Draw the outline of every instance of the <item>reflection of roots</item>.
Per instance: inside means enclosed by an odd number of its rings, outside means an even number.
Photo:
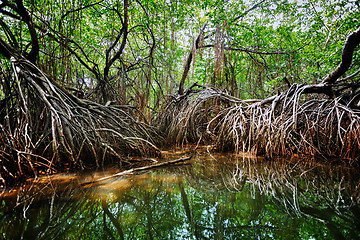
[[[294,215],[305,215],[325,221],[331,222],[333,217],[337,216],[345,219],[350,222],[354,220],[350,212],[346,212],[347,210],[355,207],[360,202],[359,176],[355,168],[339,167],[330,166],[327,164],[322,165],[309,159],[305,160],[285,162],[280,161],[268,163],[261,172],[253,171],[248,173],[248,182],[255,185],[261,193],[272,196],[278,203],[282,204],[289,214]],[[247,169],[251,169],[250,165]]]
[[[321,211],[317,209],[327,209],[328,213],[334,211],[338,213],[343,209],[347,209],[356,205],[360,202],[359,176],[355,168],[339,167],[330,166],[329,164],[321,164],[310,159],[295,159],[283,160],[259,162],[250,161],[245,158],[242,159],[238,158],[236,168],[232,173],[233,177],[229,182],[231,187],[238,189],[243,188],[246,183],[250,183],[255,192],[271,196],[279,203],[283,205],[290,215],[296,215],[309,214],[308,209],[315,209],[313,213]],[[316,216],[318,219],[322,216]]]
[[[339,211],[357,206],[360,202],[360,176],[356,168],[353,167],[332,165],[328,163],[320,163],[312,158],[278,158],[273,161],[262,160],[258,158],[254,159],[232,155],[225,156],[222,154],[207,155],[206,153],[202,153],[195,158],[203,159],[195,162],[192,167],[174,169],[173,171],[184,177],[190,186],[202,192],[225,191],[250,193],[254,200],[258,194],[270,196],[272,200],[277,204],[282,204],[285,210],[291,215],[302,215],[307,209],[327,209],[327,211]]]
[[[136,112],[136,109],[126,106],[105,106],[92,102],[80,99],[68,93],[45,75],[33,64],[25,60],[16,60],[12,57],[11,62],[13,73],[7,75],[5,81],[8,86],[7,96],[1,103],[0,113],[5,119],[0,126],[0,163],[1,171],[0,179],[9,177],[16,178],[23,175],[36,174],[41,169],[52,172],[59,166],[67,167],[65,165],[82,167],[93,165],[99,166],[110,160],[120,162],[129,154],[152,155],[161,154],[154,144],[160,138],[155,129],[147,124],[140,113]]]

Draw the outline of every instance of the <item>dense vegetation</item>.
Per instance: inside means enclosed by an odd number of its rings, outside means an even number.
[[[160,155],[159,148],[171,144],[213,142],[218,149],[250,152],[268,156],[297,153],[358,160],[360,148],[360,116],[358,111],[360,58],[358,49],[360,8],[358,1],[332,0],[302,0],[186,1],[118,0],[101,1],[15,0],[0,2],[0,59],[1,63],[0,116],[0,178],[2,182],[42,171],[52,172],[67,167],[99,166],[110,161],[126,163],[129,155]],[[351,55],[342,78],[328,78],[340,62],[345,41],[351,32],[356,41],[352,42]]]

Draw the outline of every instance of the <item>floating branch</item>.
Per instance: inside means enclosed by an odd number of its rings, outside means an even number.
[[[96,183],[109,180],[114,178],[119,177],[130,175],[141,172],[155,169],[167,166],[181,163],[185,163],[191,160],[192,156],[188,157],[186,157],[174,160],[163,162],[156,164],[151,165],[142,167],[134,168],[127,170],[108,176],[89,182],[83,184],[81,185],[86,185]]]

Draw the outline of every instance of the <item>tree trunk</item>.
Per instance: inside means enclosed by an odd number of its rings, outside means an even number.
[[[180,82],[179,87],[178,93],[181,95],[185,94],[184,93],[184,84],[188,74],[193,59],[196,52],[196,51],[199,47],[200,42],[203,35],[203,33],[205,26],[201,29],[201,30],[199,34],[196,39],[195,44],[193,42],[192,47],[192,48],[187,58],[185,65],[183,74]]]
[[[349,68],[352,62],[352,59],[355,48],[359,45],[360,41],[360,26],[356,31],[352,32],[347,38],[342,51],[342,60],[338,67],[331,73],[326,77],[323,79],[322,83],[328,84],[332,84],[336,82],[336,80],[344,74]]]

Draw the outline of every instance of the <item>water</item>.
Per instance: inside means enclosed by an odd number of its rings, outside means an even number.
[[[315,161],[295,158],[267,160],[231,154],[211,154],[203,150],[195,156],[189,165],[175,166],[93,183],[91,181],[113,174],[115,170],[84,174],[56,175],[29,181],[16,190],[0,193],[0,238],[5,239],[360,239],[360,173],[355,167],[332,164],[321,164]],[[169,158],[180,157],[178,153],[170,153]]]

